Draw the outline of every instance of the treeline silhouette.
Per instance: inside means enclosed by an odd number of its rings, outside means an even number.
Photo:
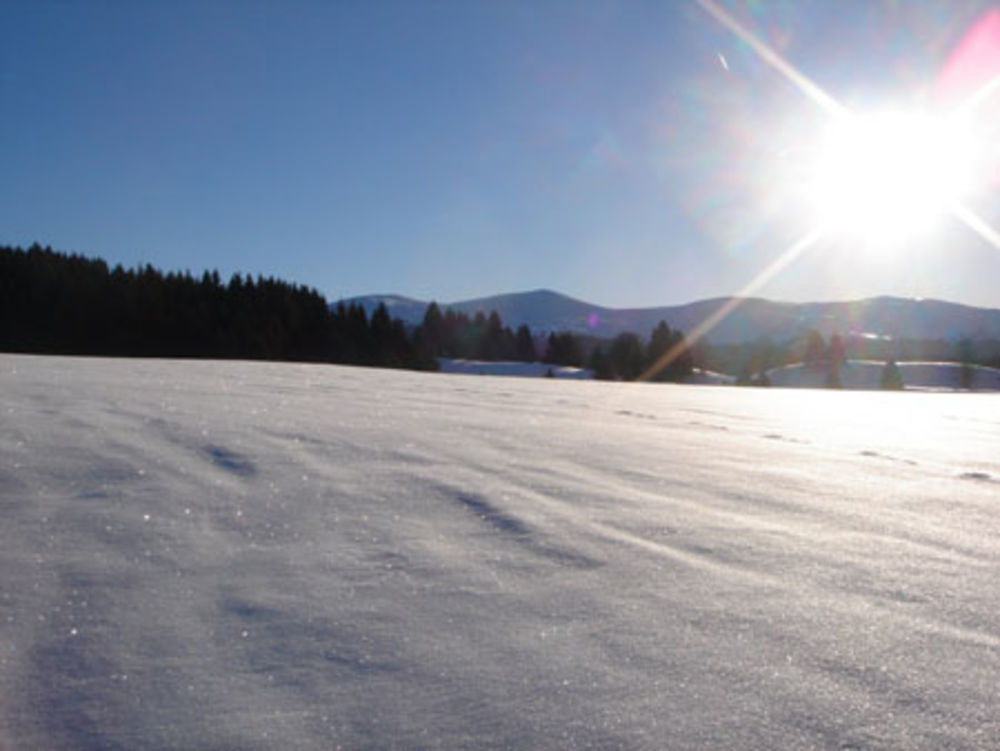
[[[360,305],[339,305],[331,310],[323,296],[313,289],[268,277],[235,274],[225,283],[216,271],[204,272],[199,279],[186,272],[165,274],[149,265],[137,269],[109,268],[106,261],[61,253],[35,245],[26,250],[16,247],[0,247],[0,350],[30,353],[315,361],[413,368],[434,368],[437,364],[422,359],[401,321],[391,319],[383,305],[369,317]]]
[[[642,376],[645,380],[664,382],[682,382],[691,374],[694,364],[694,356],[681,331],[672,328],[664,321],[660,321],[651,333],[647,342],[631,332],[619,333],[607,346],[599,345],[593,349],[587,363],[598,379],[636,380]]]
[[[767,371],[784,366],[801,363],[815,371],[826,371],[826,386],[837,388],[839,383],[839,369],[847,360],[881,361],[889,365],[885,383],[894,384],[898,379],[897,362],[923,361],[928,362],[955,362],[968,368],[974,365],[1000,367],[1000,341],[989,338],[976,339],[964,338],[957,341],[942,339],[912,339],[831,334],[828,340],[817,330],[811,329],[794,339],[779,344],[766,336],[751,342],[723,345],[709,345],[703,342],[696,347],[699,366],[736,376],[738,385],[769,385]]]
[[[235,274],[225,283],[217,271],[205,271],[199,278],[188,272],[163,272],[148,264],[135,269],[110,268],[104,260],[58,252],[36,244],[27,249],[0,246],[0,350],[26,353],[308,361],[433,370],[441,357],[502,361],[508,360],[593,368],[597,378],[631,380],[650,369],[668,349],[679,355],[651,375],[651,380],[683,380],[691,371],[691,357],[682,334],[661,322],[647,342],[628,332],[608,342],[561,331],[537,338],[525,324],[514,330],[503,324],[497,312],[470,315],[430,304],[420,325],[411,328],[391,316],[383,303],[369,315],[361,304],[341,302],[331,307],[317,290],[268,277]]]
[[[487,315],[481,311],[472,316],[448,309],[442,313],[436,302],[431,302],[415,335],[418,351],[429,357],[532,362],[539,360],[552,365],[587,367],[594,371],[595,378],[606,380],[636,380],[641,374],[654,381],[682,381],[692,372],[693,359],[682,332],[672,329],[662,320],[652,332],[648,343],[632,332],[622,333],[610,341],[580,336],[570,332],[554,332],[541,339],[535,337],[528,326],[522,325],[516,331],[504,326],[496,310]],[[659,362],[668,351],[672,355],[663,363]]]
[[[416,330],[414,335],[418,349],[427,356],[495,361],[507,360],[533,362],[539,359],[534,337],[528,326],[522,326],[515,332],[503,324],[495,310],[488,315],[481,311],[472,316],[449,309],[442,312],[436,302],[430,302],[421,324]]]

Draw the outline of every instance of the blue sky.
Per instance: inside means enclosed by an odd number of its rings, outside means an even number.
[[[162,268],[271,274],[317,287],[331,299],[379,291],[447,301],[545,287],[611,306],[644,306],[736,293],[803,232],[802,219],[773,187],[771,161],[820,127],[823,114],[747,46],[692,2],[458,2],[68,2],[0,2],[0,243],[27,245],[33,241],[127,265],[149,262]],[[812,79],[852,107],[925,100],[950,53],[989,4],[782,0],[722,4]],[[935,297],[1000,308],[1000,252],[953,221],[889,254],[863,253],[833,241],[814,248],[757,292],[777,300],[829,300],[885,294]],[[988,222],[1000,222],[991,194],[975,207]]]

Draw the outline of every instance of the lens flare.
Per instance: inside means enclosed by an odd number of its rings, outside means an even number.
[[[929,230],[976,188],[975,169],[979,154],[970,130],[958,121],[899,111],[888,111],[869,115],[847,115],[832,119],[823,138],[817,161],[812,170],[811,183],[806,188],[815,222],[829,231],[846,234],[870,244],[886,245],[899,242]]]
[[[804,153],[818,155],[812,164],[792,165],[793,185],[805,192],[812,216],[811,229],[745,286],[740,295],[727,302],[692,331],[688,342],[667,352],[641,376],[650,379],[741,305],[743,296],[758,289],[830,232],[848,232],[879,243],[906,238],[948,214],[1000,251],[1000,233],[969,207],[967,200],[1000,178],[1000,148],[996,148],[996,118],[983,117],[985,105],[998,106],[997,96],[1000,92],[1000,11],[989,11],[970,29],[942,72],[935,91],[939,105],[961,100],[938,117],[922,114],[887,112],[869,115],[853,113],[739,21],[716,0],[695,0],[698,6],[722,26],[728,29],[828,116],[828,126],[818,148],[805,147]],[[729,63],[720,55],[720,62],[727,71]]]

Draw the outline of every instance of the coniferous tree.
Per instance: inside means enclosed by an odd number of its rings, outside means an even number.
[[[516,345],[515,333],[509,327],[505,326],[502,330],[500,340],[500,359],[506,361],[517,359],[516,354],[517,350]]]
[[[582,366],[584,357],[582,347],[577,337],[569,332],[551,333],[548,339],[548,350],[545,357],[545,362],[554,364],[577,367]]]
[[[391,361],[392,353],[392,321],[384,302],[380,302],[372,314],[369,325],[369,344],[368,359],[371,364]]]
[[[682,382],[688,378],[693,371],[693,354],[681,330],[673,330],[672,335],[672,343],[671,348],[676,354],[671,361],[666,370],[664,380],[676,382]]]
[[[0,350],[60,354],[84,354],[117,356],[204,357],[322,361],[424,368],[433,366],[428,359],[419,357],[403,324],[390,318],[385,308],[375,311],[372,327],[360,305],[330,307],[317,291],[268,277],[234,274],[225,285],[215,270],[194,277],[189,271],[164,273],[147,264],[136,269],[109,268],[103,260],[58,253],[35,244],[27,250],[0,246]]]
[[[534,341],[530,330],[527,325],[521,325],[518,329],[515,336],[515,354],[514,359],[524,362],[533,362],[537,359]]]
[[[476,358],[491,361],[503,360],[504,348],[504,332],[502,322],[497,312],[492,311],[485,323],[477,344]]]
[[[441,356],[444,352],[446,336],[445,327],[445,321],[436,302],[431,301],[426,310],[421,326],[424,346],[428,355],[435,357]]]
[[[839,370],[846,362],[846,348],[843,340],[839,334],[835,333],[830,337],[829,348],[829,360],[832,368]]]
[[[611,344],[609,354],[610,367],[615,376],[621,380],[632,381],[638,378],[642,373],[646,358],[642,342],[636,334],[629,332],[623,332],[616,336]]]
[[[838,389],[842,388],[842,383],[840,373],[842,367],[846,359],[845,348],[842,338],[836,333],[831,336],[829,346],[827,360],[827,372],[824,384],[826,388]]]
[[[887,361],[880,375],[880,388],[884,390],[902,390],[904,386],[903,379],[895,360],[890,358]]]
[[[592,351],[587,363],[587,367],[593,372],[595,380],[612,380],[614,376],[611,367],[610,362],[602,347],[597,345]]]
[[[676,338],[667,323],[661,320],[653,330],[646,351],[646,357],[645,370],[650,373],[651,380],[661,381],[668,380],[670,363],[663,359],[669,355],[677,355],[672,350],[676,342]]]
[[[827,356],[827,350],[826,345],[822,336],[817,330],[811,329],[807,335],[803,360],[804,364],[815,371],[821,367]]]
[[[959,375],[961,388],[966,389],[971,389],[974,381],[974,376],[972,344],[971,340],[967,338],[963,338],[957,345],[957,358],[960,364],[960,370]]]
[[[715,348],[702,339],[693,343],[689,346],[692,368],[698,368],[702,370],[712,370],[717,369],[716,362],[717,357]]]
[[[748,366],[752,372],[761,372],[777,365],[777,348],[772,339],[767,336],[761,336],[750,346]]]
[[[466,314],[458,314],[448,308],[444,313],[443,326],[444,331],[441,354],[447,357],[454,358],[466,356],[463,350],[464,333],[468,320]]]

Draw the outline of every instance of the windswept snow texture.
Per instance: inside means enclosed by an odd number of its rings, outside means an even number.
[[[996,395],[738,389],[453,376],[305,365],[1,356],[0,361],[0,747],[7,749],[691,749],[996,749],[1000,733],[1000,400]]]

